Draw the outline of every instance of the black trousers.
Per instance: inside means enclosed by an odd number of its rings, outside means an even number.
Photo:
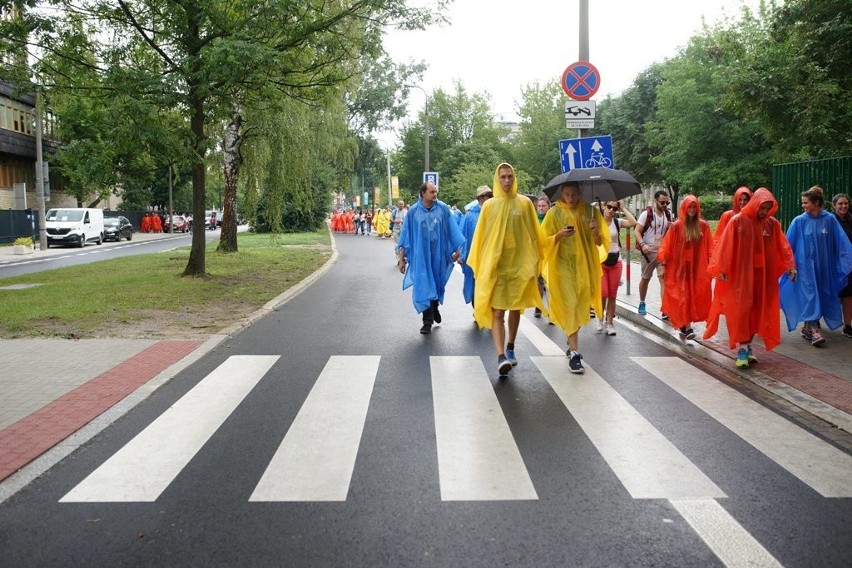
[[[439,304],[439,300],[432,300],[430,303],[430,307],[422,312],[422,320],[424,325],[434,325],[434,311],[438,308]]]

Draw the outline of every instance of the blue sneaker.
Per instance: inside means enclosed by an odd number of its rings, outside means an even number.
[[[757,357],[753,354],[752,348],[753,347],[749,344],[747,348],[747,356],[749,363],[750,364],[757,363],[758,361]]]
[[[645,315],[647,314],[645,302],[641,301],[640,302],[638,308],[638,314],[641,315]]]
[[[498,376],[506,376],[512,368],[512,365],[504,355],[498,355]]]
[[[506,349],[505,355],[506,359],[510,362],[512,366],[516,366],[518,363],[518,361],[515,355],[514,350],[510,349]]]
[[[745,368],[749,367],[748,349],[744,348],[740,348],[738,351],[738,356],[736,362],[736,367],[741,368]]]
[[[582,355],[575,351],[571,351],[569,348],[569,371],[574,374],[583,374],[585,369],[581,362],[582,358]]]

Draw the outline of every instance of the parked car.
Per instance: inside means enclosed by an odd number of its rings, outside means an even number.
[[[174,228],[173,232],[180,232],[185,233],[190,230],[190,225],[186,218],[182,215],[172,215],[171,219],[174,224]],[[170,232],[170,223],[169,216],[166,216],[163,225],[163,232]]]
[[[114,240],[120,242],[123,237],[129,241],[132,239],[133,228],[131,223],[125,216],[120,216],[116,217],[104,217],[104,241]]]
[[[52,244],[68,244],[83,248],[89,242],[95,242],[98,246],[104,241],[104,219],[103,210],[94,208],[56,208],[48,210],[45,216],[45,225],[47,236],[47,245],[48,249]]]

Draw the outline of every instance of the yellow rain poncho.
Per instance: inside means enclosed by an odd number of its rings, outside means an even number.
[[[582,203],[572,206],[560,199],[547,213],[542,223],[547,247],[542,272],[547,283],[550,296],[549,307],[549,319],[569,336],[590,321],[589,307],[594,308],[596,314],[602,314],[601,281],[602,273],[600,253],[588,224],[593,216],[597,219],[598,231],[602,239],[602,249],[608,252],[610,245],[610,231],[599,210],[588,204]],[[563,238],[557,243],[554,235],[565,226],[575,226],[575,232],[573,236]]]
[[[495,171],[493,186],[494,197],[483,204],[466,262],[474,272],[476,284],[474,294],[474,317],[480,328],[492,328],[492,308],[504,310],[521,310],[531,307],[544,308],[537,282],[541,254],[540,249],[542,241],[535,206],[529,198],[517,193],[517,178],[508,193],[502,189],[499,178],[500,167],[512,167],[508,164],[500,164]]]
[[[385,235],[389,233],[389,219],[386,211],[382,209],[377,210],[375,217],[375,226],[376,230],[379,235]]]

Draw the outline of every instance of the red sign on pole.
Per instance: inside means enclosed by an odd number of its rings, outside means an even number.
[[[596,67],[588,62],[581,61],[570,64],[565,70],[562,76],[561,83],[561,87],[568,96],[574,100],[581,101],[589,100],[598,90],[600,86],[600,74]]]

